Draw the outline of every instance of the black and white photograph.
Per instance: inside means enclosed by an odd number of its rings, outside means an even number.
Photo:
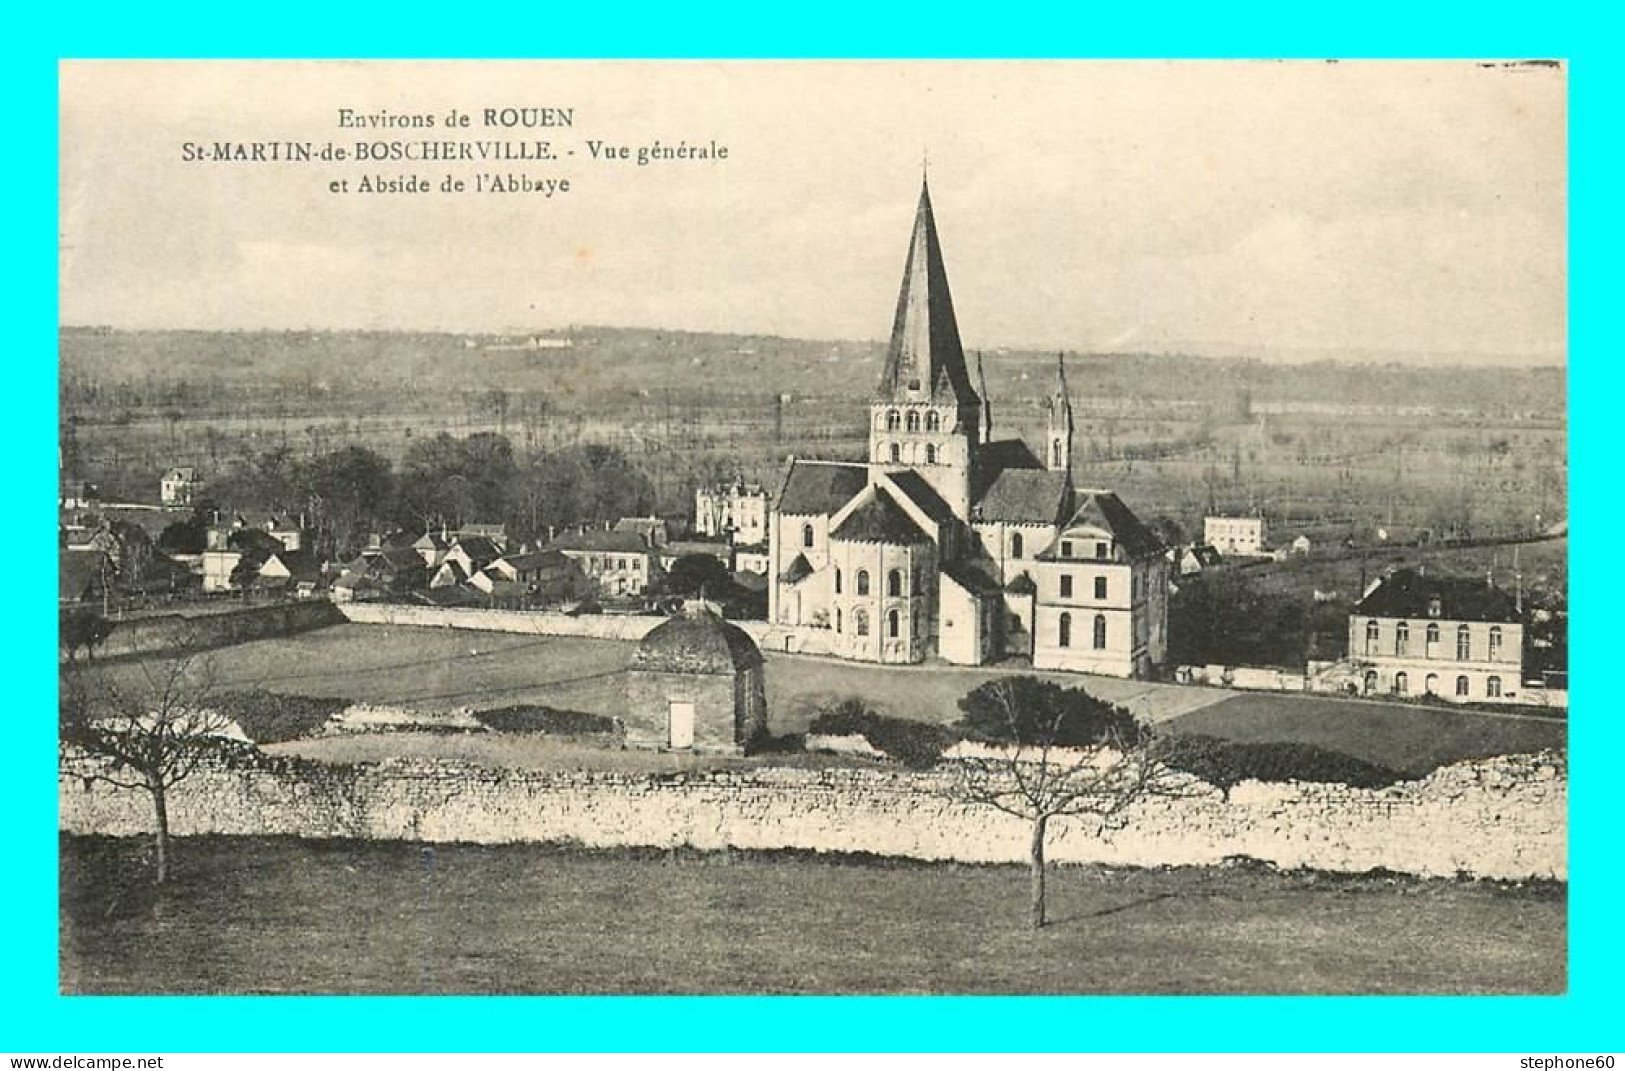
[[[344,994],[1564,994],[1568,988],[1568,71],[1561,60],[797,61],[63,60],[59,76],[59,990],[63,995]]]

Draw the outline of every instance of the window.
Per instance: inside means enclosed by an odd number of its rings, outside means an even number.
[[[812,524],[804,524],[802,532],[802,540],[804,548],[812,548],[814,545],[814,530]]]
[[[1052,442],[1052,448],[1051,467],[1055,469],[1061,468],[1063,463],[1062,456],[1062,441],[1058,439]]]
[[[869,573],[865,570],[860,570],[856,575],[856,594],[859,596],[867,596],[870,592]]]
[[[1093,628],[1093,645],[1096,650],[1104,650],[1107,645],[1107,622],[1104,615],[1097,614],[1094,619]]]
[[[1067,613],[1062,613],[1059,618],[1058,645],[1063,648],[1069,647],[1071,642],[1071,615]]]
[[[1366,655],[1375,655],[1379,653],[1380,625],[1376,620],[1368,620],[1366,627]]]
[[[1406,656],[1408,648],[1409,627],[1407,622],[1401,621],[1396,625],[1395,634],[1394,652],[1396,656]]]
[[[1374,694],[1378,686],[1378,673],[1374,670],[1369,670],[1365,673],[1363,682],[1365,694]]]
[[[1502,694],[1502,683],[1500,677],[1492,675],[1487,679],[1486,686],[1486,695],[1490,698],[1499,698]]]
[[[1094,598],[1098,600],[1103,600],[1107,598],[1107,577],[1103,576],[1098,576],[1094,578]]]
[[[1436,597],[1431,597],[1428,602],[1428,616],[1436,618],[1441,616],[1442,612],[1442,604],[1440,598]]]
[[[1060,597],[1067,598],[1071,597],[1073,592],[1071,575],[1062,574],[1059,579],[1059,591]]]
[[[887,592],[888,596],[897,597],[903,594],[902,587],[903,583],[902,578],[902,574],[900,570],[894,569],[887,574]]]
[[[835,612],[835,629],[837,633],[841,633],[842,629],[842,612],[838,607]]]
[[[934,465],[937,461],[937,452],[935,444],[927,444],[925,448],[925,463]]]
[[[901,459],[901,454],[900,445],[894,442],[889,445],[889,458],[891,463],[900,463]]]
[[[863,637],[869,635],[868,616],[865,611],[860,609],[854,612],[854,623],[856,635]]]
[[[1109,543],[1096,541],[1095,546],[1095,558],[1098,560],[1105,560],[1109,558]]]
[[[889,611],[887,620],[888,636],[891,638],[897,638],[900,633],[900,616],[898,610],[894,609]]]
[[[941,424],[940,415],[934,411],[930,411],[926,417],[926,428],[928,431],[935,432],[940,430]]]
[[[1498,626],[1492,626],[1489,631],[1489,659],[1493,661],[1498,659],[1501,653],[1502,641],[1502,629]]]
[[[906,415],[906,430],[909,432],[918,432],[920,428],[919,412],[910,410]]]
[[[1469,626],[1462,624],[1457,630],[1456,653],[1456,660],[1461,661],[1470,660],[1471,646]]]
[[[1394,676],[1393,691],[1395,695],[1404,696],[1408,694],[1408,676],[1406,672],[1400,671]]]
[[[1023,536],[1019,533],[1015,533],[1011,535],[1010,546],[1010,556],[1015,559],[1020,559],[1023,554]]]
[[[1429,623],[1426,629],[1425,640],[1425,653],[1427,657],[1431,658],[1436,656],[1438,645],[1440,641],[1440,630],[1437,624]]]
[[[1461,675],[1456,678],[1455,687],[1455,695],[1459,697],[1465,697],[1469,695],[1469,680],[1467,676]]]
[[[1060,556],[1064,558],[1070,558],[1072,555],[1072,542],[1069,540],[1062,540],[1060,546]]]
[[[886,429],[890,431],[897,431],[900,425],[900,419],[898,411],[894,410],[888,410],[886,414]]]
[[[842,593],[842,575],[841,570],[837,567],[834,572],[834,593],[838,595]]]
[[[1433,696],[1437,696],[1438,678],[1437,674],[1429,673],[1425,679],[1424,691],[1426,695]]]

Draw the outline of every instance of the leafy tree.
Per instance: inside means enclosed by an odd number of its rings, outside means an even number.
[[[1121,827],[1131,806],[1149,796],[1186,794],[1189,780],[1163,767],[1153,752],[1151,731],[1127,711],[1092,696],[1080,688],[1068,689],[1034,677],[1003,677],[985,682],[959,701],[963,716],[956,725],[965,735],[996,746],[992,756],[953,759],[950,797],[959,802],[988,807],[1031,822],[1029,923],[1036,929],[1046,925],[1046,836],[1051,818],[1093,819],[1098,832]]]
[[[195,511],[192,516],[184,520],[174,522],[164,528],[160,534],[157,543],[158,550],[166,554],[200,554],[206,549],[207,531],[207,522]]]
[[[212,663],[188,656],[137,662],[138,673],[116,675],[88,667],[66,669],[62,679],[59,741],[67,754],[80,753],[95,759],[85,776],[119,788],[146,792],[153,803],[155,818],[156,884],[164,884],[169,877],[170,847],[168,796],[171,789],[193,773],[207,756],[218,751],[232,726],[228,719],[213,708],[210,701],[213,680]]]
[[[82,648],[88,659],[94,660],[94,650],[113,632],[114,624],[93,610],[78,608],[65,608],[60,612],[59,627],[59,644],[70,665],[75,662],[77,653]]]
[[[349,446],[312,458],[305,469],[303,480],[310,509],[309,521],[314,527],[321,543],[339,554],[359,548],[367,529],[387,515],[394,500],[395,483],[390,462],[372,450],[358,446]]]
[[[726,565],[712,554],[687,554],[674,560],[664,579],[664,589],[669,594],[683,596],[707,595],[720,599],[731,595],[735,584]]]

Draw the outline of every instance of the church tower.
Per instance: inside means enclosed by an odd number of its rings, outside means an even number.
[[[1074,428],[1074,418],[1064,368],[1064,355],[1057,353],[1057,376],[1054,391],[1046,403],[1047,414],[1044,456],[1045,467],[1052,471],[1063,471],[1070,474]]]
[[[912,469],[929,482],[962,520],[969,517],[970,475],[973,450],[980,437],[981,401],[971,383],[958,331],[927,185],[923,180],[893,326],[877,393],[870,407],[869,462],[883,467]]]

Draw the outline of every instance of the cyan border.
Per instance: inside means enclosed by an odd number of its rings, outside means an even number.
[[[586,5],[280,5],[261,9],[177,4],[158,11],[75,2],[57,15],[8,15],[5,80],[8,272],[11,490],[25,518],[11,572],[12,613],[1,618],[17,686],[1,757],[9,824],[4,873],[9,928],[0,1017],[0,1047],[11,1051],[848,1050],[1010,1050],[1057,1049],[1574,1051],[1618,1047],[1615,979],[1622,965],[1613,896],[1620,888],[1613,756],[1620,754],[1618,721],[1606,701],[1601,616],[1609,594],[1607,534],[1618,513],[1610,483],[1618,379],[1611,324],[1600,315],[1619,237],[1618,42],[1612,14],[1575,14],[1560,5],[1461,4],[1225,5],[1165,2],[1136,15],[1129,5],[959,7],[954,5],[713,5],[703,9],[617,4],[596,17]],[[1570,64],[1572,586],[1571,991],[1563,998],[60,998],[56,986],[54,655],[54,523],[56,410],[56,64],[59,58],[460,57],[786,58],[1215,58],[1255,57],[1566,58]]]

